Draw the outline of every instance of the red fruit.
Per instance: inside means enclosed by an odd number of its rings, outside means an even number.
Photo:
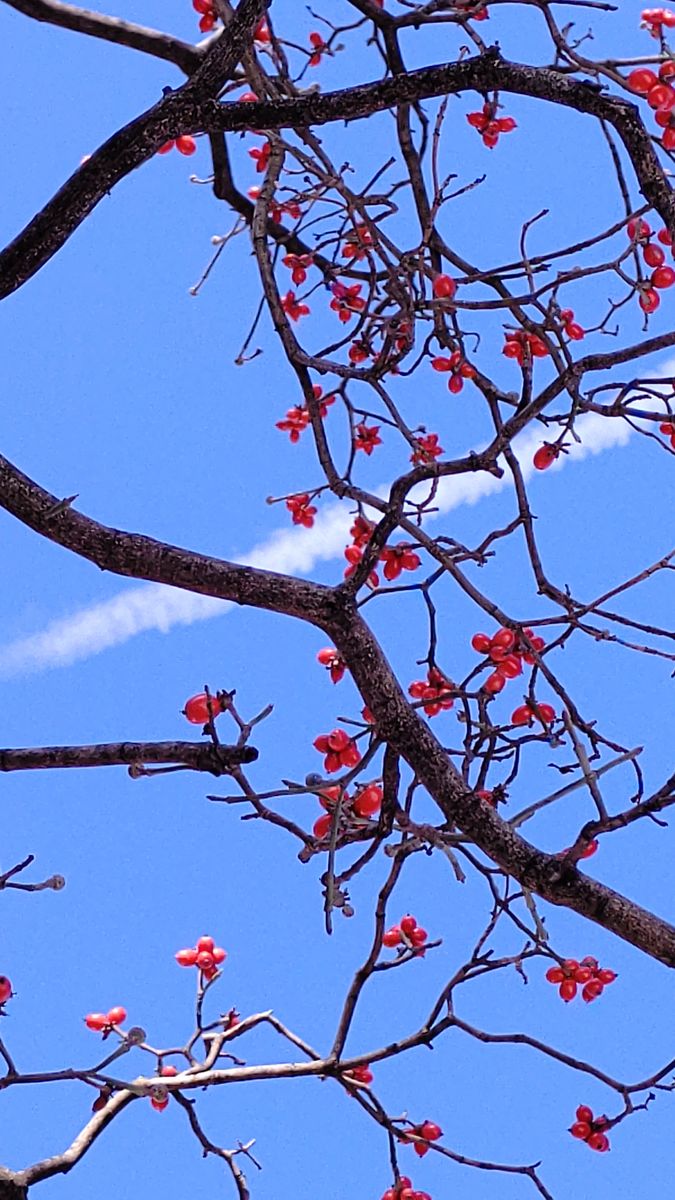
[[[491,645],[500,647],[507,650],[511,649],[515,643],[516,639],[515,633],[510,629],[506,628],[502,628],[491,638]]]
[[[641,68],[631,71],[626,81],[630,89],[639,94],[647,94],[654,85],[658,82],[657,77],[652,70],[644,68]]]
[[[399,945],[401,941],[401,930],[397,925],[387,930],[383,935],[382,940],[384,947],[392,948]]]
[[[457,286],[455,281],[449,276],[445,274],[440,274],[435,277],[432,287],[434,297],[438,299],[450,299],[454,296]]]
[[[163,155],[169,153],[173,148],[175,144],[174,140],[170,140],[162,145],[157,151],[158,154]]]
[[[532,711],[528,705],[521,705],[514,710],[511,716],[511,723],[515,725],[531,725],[533,720],[533,715]]]
[[[592,978],[592,971],[590,967],[581,965],[583,966],[576,969],[574,973],[574,980],[579,984],[585,984]]]
[[[109,1025],[117,1026],[122,1024],[126,1020],[127,1014],[126,1010],[120,1006],[116,1006],[107,1012],[107,1021]]]
[[[493,695],[502,691],[506,683],[506,675],[501,672],[501,670],[497,670],[488,676],[483,685],[484,690]]]
[[[675,149],[675,129],[672,125],[665,129],[662,138],[662,144],[663,148],[669,151]]]
[[[578,323],[572,322],[565,325],[565,332],[570,339],[571,340],[584,340],[585,332],[581,326]]]
[[[675,282],[675,270],[668,266],[662,266],[653,271],[651,278],[651,282],[655,288],[663,289],[671,287]]]
[[[12,995],[12,986],[10,981],[5,975],[0,975],[0,1005],[4,1004]]]
[[[560,984],[559,991],[560,997],[567,1003],[574,999],[577,993],[577,983],[572,979],[566,979]]]
[[[219,700],[213,695],[209,696],[204,692],[191,697],[186,703],[183,712],[189,722],[194,724],[203,725],[216,718],[222,710],[222,706]]]
[[[471,640],[471,646],[477,653],[486,654],[489,652],[491,644],[491,639],[485,633],[476,633]]]
[[[545,442],[535,453],[533,459],[533,465],[538,470],[545,470],[553,464],[558,458],[560,451],[558,447]]]
[[[675,60],[669,60],[661,64],[658,74],[661,80],[667,80],[675,76]]]
[[[197,954],[196,963],[200,970],[207,972],[211,971],[215,965],[213,955],[209,952],[203,951]]]
[[[550,724],[555,720],[555,711],[550,705],[543,703],[537,704],[537,712],[536,714],[543,723]]]
[[[675,104],[675,92],[668,86],[662,82],[658,82],[647,92],[647,100],[651,108],[656,109],[671,109]]]
[[[577,1121],[571,1126],[569,1131],[574,1138],[586,1141],[591,1133],[591,1126],[588,1122],[582,1121]]]
[[[213,937],[208,936],[203,936],[198,939],[196,946],[197,952],[203,952],[212,953],[215,945]]]
[[[647,313],[652,313],[660,306],[660,299],[657,292],[649,288],[645,288],[640,291],[639,296],[639,306]]]
[[[107,1014],[99,1013],[92,1013],[86,1015],[84,1019],[86,1025],[89,1029],[97,1032],[101,1032],[107,1028],[109,1023]]]
[[[424,1157],[428,1153],[429,1149],[429,1145],[425,1143],[416,1142],[413,1148],[415,1153],[420,1157]]]
[[[607,1152],[610,1148],[609,1141],[606,1135],[601,1132],[598,1131],[591,1133],[587,1140],[587,1145],[592,1149],[601,1152]]]
[[[671,246],[672,244],[672,237],[668,230],[664,228],[659,231],[657,235],[658,240],[664,245]],[[675,68],[675,61],[673,65]]]
[[[417,927],[417,922],[414,916],[407,914],[402,919],[400,922],[400,928],[403,933],[410,937]]]
[[[175,954],[175,958],[179,965],[186,967],[191,967],[195,965],[197,961],[198,951],[192,948],[187,948],[179,951]]]
[[[547,970],[545,977],[547,981],[553,984],[560,984],[565,978],[564,972],[558,967],[552,967]]]
[[[593,839],[581,854],[579,858],[584,859],[590,857],[597,851],[599,843],[597,839]]]
[[[353,805],[353,810],[356,815],[360,817],[367,818],[373,816],[381,807],[383,795],[382,790],[378,785],[372,784],[365,788],[355,797]]]
[[[169,1096],[165,1094],[164,1095],[152,1096],[151,1099],[151,1106],[157,1111],[161,1111],[165,1110],[169,1103]]]
[[[197,146],[195,141],[190,135],[182,135],[175,139],[176,148],[182,155],[189,156],[195,153]]]
[[[171,1064],[167,1064],[161,1068],[160,1075],[164,1077],[171,1077],[175,1076],[180,1073],[175,1066]]]
[[[420,927],[416,927],[409,936],[413,946],[418,947],[422,945],[428,940],[428,932]]]
[[[587,1106],[581,1105],[576,1110],[576,1117],[578,1121],[587,1123],[589,1124],[593,1122],[593,1111]]]
[[[603,985],[599,980],[595,979],[586,983],[582,990],[582,998],[587,1004],[598,998],[604,990]]]
[[[613,971],[609,969],[600,969],[597,973],[596,979],[604,985],[612,983],[617,978],[617,974]]]
[[[227,955],[225,951],[222,947],[214,947],[212,952],[212,956],[215,964],[220,964],[226,959]]]
[[[315,837],[321,839],[327,836],[331,828],[332,818],[328,813],[319,817],[315,822],[313,826],[313,833]]]
[[[431,365],[433,369],[439,372],[447,372],[452,371],[454,365],[451,358],[441,357],[434,357],[431,362]]]
[[[522,662],[518,654],[508,654],[499,664],[498,672],[510,679],[515,678],[522,673]]]
[[[425,1121],[419,1128],[419,1134],[429,1141],[433,1141],[437,1140],[443,1136],[443,1131],[437,1124],[431,1121]]]
[[[665,253],[661,247],[653,242],[644,247],[643,252],[644,262],[651,267],[659,267],[665,262]]]

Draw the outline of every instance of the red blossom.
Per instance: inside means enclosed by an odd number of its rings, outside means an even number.
[[[317,661],[328,669],[330,674],[331,679],[334,684],[338,683],[344,676],[346,669],[346,665],[343,658],[337,650],[332,647],[328,647],[319,651],[317,655]]]
[[[305,493],[291,496],[286,500],[286,507],[292,515],[292,520],[293,524],[302,526],[306,528],[311,528],[314,524],[314,518],[317,512],[316,507],[310,504],[310,499],[309,494]]]
[[[340,283],[334,283],[331,289],[333,296],[329,307],[338,314],[339,320],[343,323],[348,322],[356,312],[362,311],[366,306],[366,301],[360,295],[362,284],[347,286]]]
[[[389,581],[397,579],[404,570],[412,571],[420,567],[421,563],[420,557],[411,547],[404,543],[400,543],[395,546],[385,546],[380,554],[380,560],[385,564],[383,570],[384,577]]]
[[[296,299],[295,292],[289,290],[282,299],[281,302],[284,313],[294,322],[299,320],[299,318],[310,313],[309,307]]]
[[[248,151],[249,156],[256,162],[256,169],[257,173],[262,173],[267,169],[271,148],[271,143],[267,141],[260,147],[254,147]]]
[[[343,767],[348,768],[356,766],[360,761],[361,755],[354,740],[342,729],[335,729],[331,733],[318,736],[314,741],[313,745],[321,753],[325,755],[324,762],[324,770],[330,774],[339,770]]]
[[[421,463],[430,463],[445,452],[439,444],[439,435],[435,433],[431,433],[426,435],[416,438],[416,447],[409,460],[414,464]]]
[[[314,260],[312,254],[306,254],[300,255],[289,253],[283,259],[283,264],[291,270],[292,274],[292,282],[296,285],[301,285],[306,281],[307,275],[307,269],[312,266]]]
[[[382,440],[379,436],[379,426],[367,426],[364,421],[355,427],[355,432],[354,445],[356,450],[363,450],[369,457],[376,446],[382,444]]]
[[[290,441],[294,444],[298,442],[302,431],[307,428],[310,420],[309,413],[307,409],[301,406],[295,406],[287,411],[285,419],[276,423],[276,428],[289,433]]]

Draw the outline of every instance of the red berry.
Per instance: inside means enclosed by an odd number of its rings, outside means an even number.
[[[109,1026],[108,1018],[107,1014],[99,1013],[92,1013],[86,1015],[84,1019],[86,1026],[91,1030],[101,1032]]]
[[[538,470],[545,470],[553,464],[557,459],[559,455],[559,448],[545,442],[535,453],[533,459],[533,465]]]
[[[576,1117],[578,1121],[590,1124],[593,1122],[593,1112],[588,1106],[582,1105],[576,1109]]]
[[[319,817],[315,822],[313,826],[313,833],[316,838],[321,839],[325,838],[331,830],[332,818],[330,814],[326,814]]]
[[[212,953],[215,945],[213,937],[208,936],[203,936],[198,939],[196,946],[197,953],[204,951],[208,953]]]
[[[491,638],[491,644],[509,650],[514,646],[516,639],[516,634],[510,629],[506,628],[502,628]]]
[[[175,958],[179,965],[186,967],[191,967],[195,965],[197,961],[197,957],[198,953],[196,949],[187,948],[179,951],[175,954]]]
[[[659,267],[665,262],[665,253],[661,247],[654,243],[648,243],[643,250],[643,255],[645,263],[651,267]]]
[[[176,1076],[179,1072],[175,1066],[171,1064],[167,1064],[161,1068],[160,1075],[164,1077],[171,1077]]]
[[[647,94],[654,85],[658,82],[657,77],[652,70],[644,68],[640,68],[630,72],[627,78],[627,83],[630,89],[639,94]]]
[[[499,670],[496,670],[488,676],[483,685],[484,690],[493,695],[502,691],[506,683],[506,675]]]
[[[531,725],[533,720],[533,715],[532,711],[528,705],[521,705],[515,709],[511,715],[511,723],[515,725]]]
[[[177,149],[182,155],[189,156],[195,153],[197,146],[194,138],[188,135],[183,135],[176,138],[175,143]]]
[[[649,288],[643,288],[639,294],[639,304],[645,313],[652,313],[660,306],[660,299],[657,292]]]
[[[565,978],[563,971],[558,967],[552,967],[547,970],[545,977],[547,981],[553,984],[560,984]]]
[[[407,914],[402,919],[400,922],[400,930],[409,937],[414,932],[417,927],[417,922],[414,916]]]
[[[655,288],[663,289],[671,287],[675,282],[675,270],[668,266],[661,266],[654,270],[651,277],[651,282]]]
[[[5,975],[0,975],[0,1005],[4,1004],[12,995],[12,986],[10,981]]]
[[[591,1127],[589,1123],[582,1121],[578,1121],[571,1126],[569,1131],[574,1138],[586,1141],[591,1133]]]
[[[194,724],[203,725],[214,719],[222,710],[221,702],[214,696],[208,696],[204,692],[191,697],[186,703],[183,712],[189,722]]]
[[[443,1136],[443,1131],[436,1123],[426,1120],[419,1128],[419,1134],[429,1141],[433,1141],[437,1140]]]
[[[591,1133],[587,1140],[587,1145],[592,1149],[600,1152],[604,1152],[610,1149],[609,1141],[606,1135],[601,1132],[598,1131]]]
[[[401,932],[399,926],[394,926],[383,934],[382,940],[384,947],[392,948],[399,945],[401,941]]]
[[[597,977],[598,981],[605,985],[612,983],[617,978],[617,974],[613,971],[609,969],[600,969],[597,973]]]
[[[471,646],[477,653],[486,654],[489,652],[491,644],[491,639],[485,633],[476,633],[471,640]]]
[[[126,1020],[127,1014],[125,1009],[119,1005],[109,1010],[107,1014],[107,1021],[109,1025],[119,1026]]]
[[[157,1111],[161,1111],[165,1110],[169,1103],[169,1096],[165,1094],[161,1094],[156,1096],[154,1094],[151,1098],[151,1106]]]
[[[604,990],[603,985],[599,980],[595,979],[586,983],[582,990],[582,998],[586,1003],[590,1003],[599,997]]]
[[[647,101],[651,108],[656,109],[671,109],[675,104],[675,93],[668,85],[658,81],[647,93]]]
[[[196,964],[200,970],[207,972],[211,971],[215,965],[213,955],[209,952],[203,951],[197,954]]]
[[[579,858],[584,859],[590,857],[597,851],[599,843],[597,839],[593,839],[581,854]]]
[[[503,660],[499,664],[498,672],[510,679],[515,678],[522,673],[522,665],[521,658],[516,654],[507,654]]]
[[[428,935],[427,931],[419,927],[416,927],[409,936],[411,941],[416,948],[422,945],[427,941]]]
[[[445,274],[440,274],[435,277],[432,287],[434,297],[438,299],[450,299],[454,296],[456,289],[456,282],[449,276]]]
[[[360,817],[367,818],[372,816],[380,810],[383,797],[382,789],[378,785],[372,784],[365,788],[355,797],[353,805],[353,810],[356,815]]]
[[[214,947],[212,952],[212,956],[215,964],[219,964],[223,962],[227,956],[226,951],[221,947]]]
[[[567,1003],[574,999],[577,993],[577,983],[572,979],[566,979],[560,984],[559,991],[560,997]]]

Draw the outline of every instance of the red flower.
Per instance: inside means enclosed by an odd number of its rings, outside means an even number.
[[[296,285],[301,285],[306,281],[307,275],[307,269],[312,265],[314,260],[311,254],[298,255],[289,253],[282,260],[284,265],[291,269],[292,275],[292,282]]]
[[[386,580],[392,581],[398,578],[403,570],[416,570],[421,564],[421,560],[418,554],[409,546],[404,543],[400,543],[395,546],[385,546],[380,554],[380,559],[384,564],[383,573]]]
[[[286,501],[286,507],[291,512],[293,524],[300,525],[306,528],[311,528],[314,523],[314,518],[317,512],[316,507],[310,504],[310,498],[308,493],[292,495]]]
[[[516,122],[512,117],[496,118],[496,103],[485,102],[482,111],[468,113],[467,122],[479,132],[485,145],[490,149],[497,145],[500,134],[513,131],[516,127]]]
[[[382,444],[382,440],[379,436],[379,426],[368,426],[363,422],[356,426],[354,444],[356,450],[363,450],[369,457],[376,446]]]
[[[439,444],[439,436],[435,432],[416,438],[416,447],[411,456],[410,460],[413,464],[420,463],[430,463],[445,452]]]
[[[453,697],[454,691],[452,684],[437,668],[433,667],[428,670],[427,681],[415,681],[409,687],[408,691],[413,698],[425,701],[422,707],[428,716],[434,716],[443,710],[448,710],[453,707],[454,701]]]
[[[338,651],[331,647],[327,647],[319,651],[317,655],[317,661],[328,669],[330,674],[331,679],[334,684],[338,683],[344,676],[346,669],[345,663]]]
[[[355,313],[363,310],[366,306],[366,301],[360,297],[361,284],[346,286],[340,283],[334,283],[331,289],[333,297],[330,303],[330,308],[337,313],[342,324],[348,322]]]
[[[357,261],[363,260],[366,256],[366,248],[372,247],[373,241],[371,233],[368,227],[364,225],[358,225],[353,232],[349,234],[342,248],[342,256]]]
[[[309,37],[310,43],[314,49],[313,53],[310,55],[308,64],[311,68],[320,65],[323,52],[327,49],[321,34],[317,32],[310,32]]]
[[[369,541],[372,533],[375,527],[373,522],[369,521],[361,515],[357,515],[352,526],[351,525],[350,532],[355,546],[365,546]]]
[[[271,148],[271,143],[267,141],[260,147],[254,147],[248,151],[249,156],[256,162],[256,169],[257,173],[262,173],[267,169]]]
[[[288,291],[281,301],[283,311],[295,322],[301,317],[310,313],[309,307],[297,300],[294,291]]]
[[[289,433],[291,443],[298,443],[301,432],[308,426],[310,418],[307,409],[301,406],[295,406],[287,411],[285,419],[276,423],[276,428]]]
[[[313,745],[321,753],[325,755],[324,762],[324,768],[327,773],[333,773],[344,767],[348,768],[356,766],[362,757],[355,742],[344,730],[335,729],[331,733],[318,736],[314,741]]]

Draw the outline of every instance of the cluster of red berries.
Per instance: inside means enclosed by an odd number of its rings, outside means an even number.
[[[431,366],[436,372],[449,373],[448,388],[452,394],[458,394],[463,388],[465,379],[476,378],[476,368],[467,362],[461,350],[457,349],[448,357],[437,356],[432,359]]]
[[[188,967],[197,966],[206,981],[211,979],[216,975],[219,965],[223,963],[227,956],[224,949],[216,946],[213,938],[209,936],[201,936],[194,947],[180,950],[175,954],[175,959],[181,967]]]
[[[384,795],[381,786],[375,782],[364,786],[352,797],[338,787],[328,787],[318,794],[319,801],[326,812],[317,818],[313,826],[313,835],[321,840],[328,835],[333,823],[333,816],[338,800],[342,799],[339,818],[338,833],[345,833],[358,820],[371,820],[379,813]]]
[[[403,571],[413,571],[421,567],[421,558],[408,544],[400,542],[393,546],[385,546],[380,553],[380,561],[384,562],[383,573],[386,580],[391,582],[397,579]]]
[[[562,324],[564,333],[569,339],[574,341],[583,340],[585,333],[584,329],[575,321],[575,315],[573,309],[564,309],[560,311],[560,320]]]
[[[586,1003],[592,1002],[602,994],[605,986],[612,983],[618,977],[612,969],[600,968],[596,959],[590,955],[579,961],[573,960],[564,960],[560,966],[549,968],[546,973],[546,981],[558,986],[560,997],[567,1003],[576,997],[579,985],[582,987],[581,996]]]
[[[345,548],[344,555],[347,560],[348,565],[344,573],[344,578],[350,578],[355,572],[363,556],[364,549],[368,544],[374,528],[374,524],[358,514],[350,530],[353,542]],[[369,573],[367,584],[373,589],[379,587],[379,578],[378,573],[374,570]]]
[[[428,716],[432,717],[444,710],[453,708],[455,691],[452,683],[435,667],[431,667],[428,671],[426,681],[414,681],[408,688],[409,693],[413,699],[423,701],[422,708]]]
[[[190,723],[198,725],[207,725],[223,711],[226,706],[224,694],[219,692],[214,695],[210,693],[202,692],[188,699],[182,711],[183,714]]]
[[[540,721],[543,725],[548,726],[552,724],[556,718],[555,711],[551,705],[544,703],[535,702],[532,704],[526,703],[516,708],[511,715],[511,724],[519,726],[525,725],[532,726],[535,721]]]
[[[421,463],[427,464],[433,462],[444,453],[443,447],[439,446],[439,435],[435,433],[431,433],[416,438],[416,445],[410,457],[410,461],[414,464]]]
[[[533,464],[536,469],[542,471],[548,469],[557,459],[564,450],[563,445],[554,444],[545,442],[542,446],[538,448],[533,457]]]
[[[521,365],[529,365],[534,358],[541,358],[549,356],[549,350],[545,343],[538,335],[521,330],[505,333],[505,343],[501,352],[507,357],[515,359]]]
[[[167,154],[175,147],[183,156],[190,156],[195,153],[197,147],[195,139],[188,135],[182,135],[174,139],[170,140],[165,143],[158,149],[157,153],[161,155]]]
[[[309,306],[301,302],[296,297],[294,290],[289,290],[281,299],[282,310],[293,322],[297,322],[303,316],[309,315],[310,311]]]
[[[409,1142],[412,1134],[418,1138],[423,1138],[425,1141],[414,1141],[414,1151],[420,1157],[424,1157],[428,1152],[430,1148],[429,1143],[440,1139],[443,1135],[442,1129],[434,1122],[426,1119],[422,1124],[412,1127],[404,1133],[398,1135],[399,1142]]]
[[[406,1176],[400,1176],[397,1182],[383,1194],[382,1200],[431,1200],[430,1196],[427,1192],[417,1191],[413,1190],[410,1178]]]
[[[388,948],[402,947],[406,950],[413,950],[417,953],[424,953],[423,948],[428,939],[428,932],[418,925],[415,917],[407,913],[398,924],[385,931],[382,938],[383,945]]]
[[[312,528],[314,524],[314,518],[318,510],[315,506],[310,503],[310,497],[308,493],[304,493],[291,496],[286,499],[286,507],[292,516],[292,523],[307,528]]]
[[[675,419],[662,422],[659,426],[659,431],[663,434],[669,437],[671,448],[675,449]]]
[[[608,1137],[604,1131],[609,1125],[608,1118],[604,1115],[594,1118],[593,1112],[588,1106],[582,1105],[576,1109],[576,1120],[569,1130],[572,1136],[583,1141],[593,1150],[604,1153],[610,1149]]]
[[[201,15],[199,22],[199,28],[201,32],[206,33],[210,32],[214,27],[218,20],[218,14],[214,5],[213,0],[192,0],[192,6],[195,11]]]
[[[327,773],[333,773],[343,768],[350,768],[356,766],[362,757],[355,741],[343,729],[336,729],[327,734],[318,736],[313,743],[314,747],[321,753],[325,755],[324,762],[324,768]]]
[[[508,679],[513,679],[522,673],[522,663],[534,664],[535,660],[534,653],[540,653],[545,647],[544,639],[537,635],[529,628],[523,629],[522,639],[510,628],[503,627],[491,636],[480,632],[473,635],[471,645],[476,652],[487,656],[495,669],[487,678],[483,686],[484,690],[491,694],[497,694],[503,689]]]
[[[638,68],[629,73],[627,80],[628,87],[635,93],[645,97],[649,105],[654,111],[654,121],[662,131],[661,142],[664,149],[670,151],[675,148],[675,92],[670,84],[675,74],[675,62],[670,59],[660,65],[658,76],[650,68]]]
[[[658,291],[675,285],[675,270],[665,264],[665,252],[662,247],[667,246],[672,247],[672,237],[666,228],[662,229],[657,235],[658,244],[651,240],[653,232],[648,222],[641,217],[628,222],[627,233],[632,242],[641,247],[644,260],[648,267],[653,268],[651,276],[647,283],[639,286],[639,305],[648,314],[659,308],[660,300]],[[675,126],[673,132],[673,146],[675,146]],[[675,90],[672,97],[675,104]]]
[[[7,976],[0,975],[0,1006],[1,1006],[12,997],[13,993],[11,983]]]
[[[126,1010],[120,1006],[112,1007],[107,1013],[91,1013],[86,1015],[84,1019],[86,1027],[96,1032],[101,1032],[105,1039],[116,1028],[117,1028],[126,1020],[127,1014]]]
[[[481,134],[484,145],[489,148],[494,148],[498,143],[501,134],[513,131],[518,125],[513,117],[496,117],[497,105],[496,101],[490,102],[486,100],[481,111],[474,112],[467,114],[467,122]]]
[[[675,28],[675,13],[665,8],[661,7],[644,9],[641,13],[641,23],[640,27],[646,29],[652,37],[660,40],[663,36],[663,26],[670,28]]]

